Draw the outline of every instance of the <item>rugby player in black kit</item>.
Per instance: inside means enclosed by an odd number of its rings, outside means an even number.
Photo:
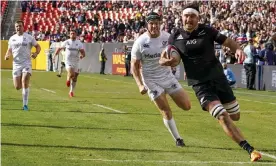
[[[201,105],[203,110],[207,111],[218,120],[224,131],[227,135],[249,153],[252,162],[261,159],[261,153],[257,151],[245,140],[240,131],[234,124],[233,121],[237,121],[240,117],[239,104],[238,104],[231,88],[230,87],[224,74],[222,66],[215,56],[214,46],[214,42],[216,42],[230,48],[232,52],[235,52],[236,58],[244,59],[245,54],[236,42],[229,38],[221,34],[216,30],[203,24],[199,24],[199,6],[195,3],[185,5],[182,15],[183,27],[176,30],[169,38],[169,45],[174,45],[177,49],[183,62],[188,81],[188,85],[191,85]],[[160,65],[170,66],[175,63],[176,58],[168,58],[165,51],[161,54]]]

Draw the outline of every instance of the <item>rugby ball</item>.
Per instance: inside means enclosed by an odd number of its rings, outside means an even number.
[[[172,45],[168,45],[165,50],[166,52],[167,58],[171,59],[169,58],[171,58],[175,59],[172,65],[170,66],[174,67],[177,66],[180,62],[181,61],[181,57],[179,53],[180,52],[178,52],[176,47]]]

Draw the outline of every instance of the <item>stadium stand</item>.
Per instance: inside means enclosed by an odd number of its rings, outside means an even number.
[[[121,1],[122,2],[101,1],[83,1],[79,2],[69,1],[28,1],[26,6],[27,10],[22,13],[22,19],[25,23],[25,29],[33,33],[38,40],[54,40],[66,36],[69,29],[76,29],[78,33],[82,38],[84,42],[109,42],[133,40],[139,31],[145,27],[145,22],[144,17],[149,11],[154,10],[159,12],[163,17],[162,29],[170,33],[176,27],[182,26],[181,15],[182,6],[186,4],[186,1],[169,3],[166,8],[161,2]],[[215,1],[211,2],[202,1],[200,9],[202,13],[201,22],[216,28],[228,36],[242,43],[246,42],[249,39],[253,38],[256,44],[261,40],[267,41],[270,35],[275,32],[275,2],[253,1],[244,3],[242,2]]]
[[[8,4],[7,0],[1,0],[1,23],[2,21],[3,15],[5,14]]]

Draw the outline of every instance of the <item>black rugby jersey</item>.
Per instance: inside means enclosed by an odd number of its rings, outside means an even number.
[[[183,62],[188,81],[188,85],[193,85],[211,80],[220,76],[224,75],[222,66],[218,60],[215,55],[214,41],[222,45],[227,38],[227,37],[221,34],[216,30],[210,27],[208,27],[202,24],[199,24],[197,29],[190,33],[182,29],[177,29],[174,33],[170,35],[168,43],[175,46],[180,54]]]

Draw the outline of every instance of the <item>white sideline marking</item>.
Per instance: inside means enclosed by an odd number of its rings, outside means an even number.
[[[239,100],[251,102],[264,103],[275,105],[276,105],[276,103],[269,102],[257,101],[251,100],[240,98],[236,99]]]
[[[269,95],[257,94],[244,92],[239,92],[235,91],[235,93],[244,94],[253,95],[267,97],[276,97],[276,95]]]
[[[40,70],[32,70],[32,72],[48,72],[50,71]],[[1,69],[1,72],[6,71],[14,71],[11,69]]]
[[[109,79],[105,78],[95,77],[90,76],[82,75],[83,77],[96,79],[105,80],[116,82],[118,82],[128,84],[136,84],[134,83],[124,81]]]
[[[82,76],[84,77],[91,78],[100,79],[116,82],[120,82],[128,84],[135,84],[133,83],[122,81],[109,79],[97,77],[87,76]],[[252,102],[265,103],[269,104],[276,105],[276,103],[268,102],[257,101],[245,99],[238,98],[238,100],[240,100]],[[193,94],[195,92],[186,89],[185,88],[186,92]],[[250,93],[246,93],[246,94],[250,94],[258,96],[259,95],[257,94]],[[189,87],[189,86],[181,84],[182,86]],[[266,96],[275,97],[273,96],[267,95],[264,96]],[[263,96],[265,95],[260,95],[259,96]],[[240,93],[239,91],[238,93]],[[243,93],[242,91],[241,93]]]
[[[245,94],[257,96],[268,97],[276,97],[276,95],[266,95],[260,94],[250,93],[244,92],[234,91],[234,93],[241,94]],[[190,86],[183,84],[180,82],[180,83],[182,86],[192,88]]]
[[[266,153],[259,151],[263,156],[266,156],[276,160],[276,156]]]
[[[260,164],[259,162],[234,162],[216,161],[185,161],[181,160],[177,161],[176,159],[176,161],[158,160],[120,160],[102,159],[83,159],[75,158],[71,158],[69,159],[76,160],[94,161],[111,162],[131,162],[148,163],[177,163],[194,164],[212,164],[216,163],[223,164]],[[276,162],[272,162],[268,163],[269,162],[265,163],[260,163],[262,164],[273,165],[271,164],[275,165],[276,163]]]
[[[93,104],[93,105],[103,108],[113,111],[119,113],[126,113],[122,111],[121,111],[108,107],[107,107],[103,105],[97,104]]]
[[[100,93],[113,94],[138,94],[135,92],[126,92],[118,91],[110,92],[106,91],[108,92],[98,91],[92,91],[90,92],[96,93]]]
[[[48,89],[42,88],[40,89],[48,92],[53,93],[55,94],[56,92]]]

